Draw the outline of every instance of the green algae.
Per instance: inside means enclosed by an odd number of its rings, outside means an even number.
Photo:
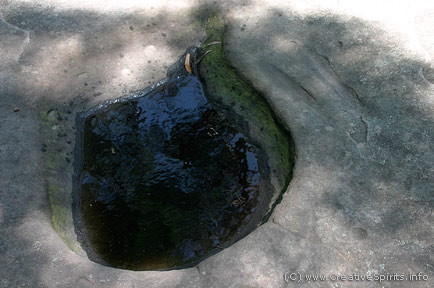
[[[272,172],[270,176],[274,185],[275,191],[270,204],[270,212],[265,216],[263,221],[267,221],[275,206],[279,203],[292,177],[292,171],[295,159],[295,151],[291,136],[282,126],[272,110],[270,106],[261,94],[253,88],[253,85],[241,77],[228,61],[225,57],[224,47],[225,25],[221,18],[214,16],[209,18],[206,27],[206,32],[207,38],[202,46],[204,50],[212,50],[203,59],[200,64],[200,76],[210,97],[230,107],[238,114],[247,120],[249,128],[250,136],[258,142],[260,147],[265,151],[268,157],[268,164]]]
[[[48,182],[47,192],[50,206],[51,216],[51,221],[54,229],[57,233],[62,239],[65,243],[72,251],[77,252],[79,251],[79,246],[68,238],[65,232],[67,225],[71,223],[68,218],[70,210],[63,205],[59,204],[59,199],[58,199],[61,194],[61,188],[56,186],[52,183]]]
[[[57,120],[58,114],[56,110],[50,109],[48,104],[45,100],[41,103],[40,118],[40,131],[41,135],[44,140],[43,149],[44,170],[46,185],[47,196],[49,205],[50,220],[53,228],[65,243],[69,249],[79,254],[83,252],[75,237],[71,206],[71,194],[67,190],[64,183],[60,179],[57,174],[64,170],[65,155],[61,151],[63,150],[62,143],[58,139],[57,135],[61,129]]]

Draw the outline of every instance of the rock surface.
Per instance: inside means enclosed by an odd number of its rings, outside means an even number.
[[[47,194],[56,195],[56,189],[71,191],[75,114],[107,99],[116,98],[130,91],[142,89],[164,77],[167,67],[178,59],[187,46],[196,45],[203,36],[202,22],[213,3],[178,1],[175,6],[160,1],[156,5],[141,1],[59,1],[55,0],[19,1],[0,1],[0,16],[0,170],[0,287],[434,287],[434,138],[434,30],[433,25],[434,5],[424,1],[291,1],[228,1],[220,7],[228,22],[226,42],[227,55],[235,67],[263,93],[282,121],[291,131],[297,148],[297,159],[294,177],[285,195],[268,222],[237,243],[190,269],[152,272],[136,272],[113,269],[90,262],[85,256],[72,252],[53,228],[50,209],[58,211],[62,217],[58,225],[68,225],[70,200],[58,198],[63,207],[49,207]],[[406,276],[420,272],[427,281],[331,281],[292,281],[289,276],[319,273],[328,276],[361,274]],[[71,231],[69,246],[75,248]]]

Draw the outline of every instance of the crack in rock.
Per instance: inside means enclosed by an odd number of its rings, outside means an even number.
[[[342,86],[348,90],[350,91],[353,96],[357,101],[360,105],[360,106],[364,106],[364,104],[361,98],[354,88],[351,87],[344,83],[340,77],[332,67],[331,63],[328,57],[319,53],[316,49],[310,46],[305,46],[310,49],[313,53],[322,58],[326,61],[329,68]]]
[[[433,72],[434,70],[434,69],[430,67],[428,68],[421,68],[419,71],[420,75],[423,80],[427,82],[428,85],[434,85],[434,78],[429,72]],[[434,73],[430,73],[432,74]],[[430,70],[432,71],[429,71]],[[425,75],[426,74],[428,75]]]
[[[316,101],[316,100],[315,96],[311,93],[305,88],[303,86],[299,85],[300,88],[305,92],[306,92],[306,94],[310,97],[315,101]]]
[[[346,132],[347,134],[357,147],[359,143],[367,143],[369,140],[369,136],[368,132],[369,126],[368,122],[364,119],[362,115],[360,115],[360,121],[362,126],[364,126],[357,129],[351,129],[350,131]]]
[[[0,35],[2,36],[2,40],[0,43],[0,50],[2,50],[2,61],[10,62],[9,58],[15,62],[19,60],[25,49],[29,45],[30,41],[30,33],[26,30],[16,26],[7,22],[2,13],[0,11]]]
[[[369,139],[368,138],[368,127],[369,129],[368,123],[364,120],[362,115],[360,116],[360,120],[364,125],[364,137],[365,141],[363,142],[367,143]]]

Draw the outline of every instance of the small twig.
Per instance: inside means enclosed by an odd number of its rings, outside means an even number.
[[[209,43],[204,45],[203,47],[207,47],[213,45],[221,44],[223,42],[217,41],[213,41]]]
[[[198,60],[197,59],[195,63],[196,65],[200,63],[201,60],[202,62],[202,59],[209,53],[213,51],[211,50],[207,50]]]

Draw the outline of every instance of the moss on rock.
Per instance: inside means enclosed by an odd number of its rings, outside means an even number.
[[[222,19],[216,16],[211,16],[206,25],[206,38],[205,43],[201,46],[206,50],[212,50],[201,61],[199,69],[202,80],[210,97],[215,99],[234,110],[239,115],[248,121],[248,127],[250,136],[255,139],[267,155],[268,163],[271,173],[270,175],[275,191],[270,204],[273,207],[280,202],[282,194],[286,189],[292,176],[292,171],[294,164],[295,157],[294,146],[291,136],[283,127],[274,114],[270,106],[262,95],[252,87],[253,85],[241,77],[225,58],[224,47],[225,24]],[[271,212],[264,218],[267,219]]]
[[[72,216],[71,203],[71,191],[65,183],[65,178],[69,179],[64,172],[66,169],[64,144],[59,140],[58,133],[63,130],[58,121],[59,116],[57,110],[49,108],[49,104],[43,101],[40,109],[40,131],[43,140],[44,164],[45,177],[47,193],[50,211],[50,218],[53,228],[71,250],[82,255],[82,250],[76,238]]]

